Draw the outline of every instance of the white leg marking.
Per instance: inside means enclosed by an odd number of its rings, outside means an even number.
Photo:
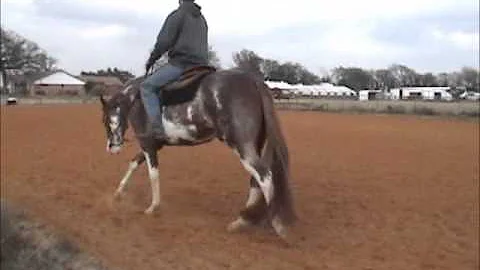
[[[152,193],[152,201],[150,206],[145,210],[145,214],[151,214],[160,204],[160,192],[159,179],[159,175],[158,168],[155,168],[152,166],[150,158],[148,154],[144,152],[144,153],[148,167],[148,171],[151,185]]]
[[[272,172],[269,170],[263,180],[265,181],[263,183],[259,183],[260,187],[264,193],[267,204],[270,204],[271,200],[272,201],[274,194],[274,189],[272,177]]]
[[[227,228],[227,231],[230,232],[234,232],[246,227],[250,225],[250,223],[241,217],[238,217],[235,221],[231,222]]]
[[[126,93],[127,95],[130,89],[131,89],[132,85],[129,85],[129,86],[122,90],[122,94],[126,95]]]
[[[133,161],[129,163],[129,167],[126,173],[122,179],[115,193],[115,196],[119,196],[120,195],[124,192],[132,174],[138,167],[138,163],[135,161]]]
[[[274,191],[271,171],[269,170],[263,179],[263,182],[258,172],[252,167],[248,161],[242,160],[241,161],[242,163],[245,168],[255,179],[260,186],[261,189],[265,197],[267,204],[270,204],[271,200],[273,199]]]
[[[261,195],[262,197],[262,192],[260,188],[255,187],[251,187],[249,191],[249,194],[248,199],[246,205],[247,208],[255,204],[258,200]]]
[[[165,132],[168,136],[169,142],[173,142],[173,143],[181,139],[189,141],[195,141],[195,138],[190,134],[196,132],[196,129],[195,125],[185,125],[187,126],[177,123],[173,122],[163,117],[163,123],[165,130]]]

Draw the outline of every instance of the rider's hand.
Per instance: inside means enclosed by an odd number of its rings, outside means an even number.
[[[152,68],[155,62],[156,61],[152,61],[151,57],[147,62],[145,66],[146,72],[146,74],[148,74]]]

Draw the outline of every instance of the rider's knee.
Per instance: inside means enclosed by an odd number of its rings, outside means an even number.
[[[140,88],[141,92],[146,93],[148,93],[153,92],[154,88],[153,84],[151,83],[147,80],[145,80],[145,81],[141,83]]]

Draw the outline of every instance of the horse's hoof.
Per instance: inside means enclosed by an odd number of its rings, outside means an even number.
[[[286,244],[290,244],[289,241],[287,237],[287,229],[283,224],[278,217],[275,217],[272,221],[272,227],[273,227],[275,232]]]
[[[114,196],[113,196],[115,200],[119,200],[120,199],[125,195],[124,192],[120,191],[116,191],[114,194]]]
[[[146,215],[152,215],[158,207],[157,205],[151,205],[151,206],[147,208],[144,212]]]
[[[236,232],[237,232],[250,226],[250,223],[242,218],[240,217],[234,221],[229,224],[227,228],[227,231],[231,233]]]

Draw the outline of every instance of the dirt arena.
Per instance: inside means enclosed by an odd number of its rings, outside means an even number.
[[[248,177],[236,156],[222,144],[217,142],[195,147],[179,147],[163,149],[160,156],[162,208],[154,217],[142,214],[150,201],[150,189],[146,171],[143,166],[134,175],[126,195],[121,201],[114,201],[112,195],[127,167],[127,163],[137,150],[134,140],[130,141],[121,154],[112,156],[105,152],[105,139],[100,117],[100,108],[96,105],[56,105],[50,106],[14,106],[1,108],[1,172],[2,198],[24,209],[35,218],[53,226],[58,232],[98,258],[112,269],[284,269],[479,269],[479,233],[479,128],[473,120],[462,120],[400,116],[356,115],[281,111],[280,116],[290,150],[294,195],[300,222],[289,232],[294,245],[285,247],[269,229],[259,228],[236,234],[227,233],[225,228],[237,215],[246,201]]]

